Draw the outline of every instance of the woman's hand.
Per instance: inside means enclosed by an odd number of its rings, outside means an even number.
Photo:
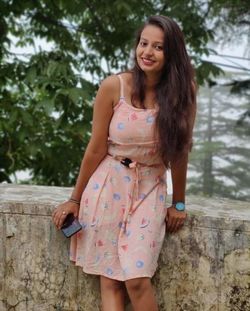
[[[57,206],[57,208],[53,211],[52,216],[52,220],[53,222],[57,228],[59,230],[63,224],[68,214],[73,213],[76,218],[78,217],[79,207],[80,206],[76,203],[69,201],[67,201]]]
[[[187,216],[187,213],[184,211],[178,211],[174,206],[170,206],[172,207],[167,208],[166,225],[166,230],[171,233],[178,231],[183,225],[185,220]]]

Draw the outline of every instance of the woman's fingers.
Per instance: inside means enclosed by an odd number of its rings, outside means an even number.
[[[169,232],[175,232],[179,230],[183,225],[185,221],[187,214],[183,212],[177,212],[177,215],[173,216],[175,215],[168,214],[167,217],[166,230]]]
[[[167,225],[167,231],[173,233],[171,232],[175,232],[179,230],[181,226],[181,223],[177,220],[174,219],[170,220],[169,218]]]
[[[78,207],[76,204],[69,202],[64,202],[66,203],[61,204],[53,211],[52,216],[52,220],[58,230],[61,228],[68,214],[73,213],[76,218],[78,215]]]
[[[60,215],[58,220],[57,227],[59,230],[61,228],[67,216],[67,214],[65,213],[61,213],[61,215]]]
[[[56,229],[60,229],[60,228],[67,215],[66,209],[64,205],[65,204],[62,204],[60,205],[53,211],[52,216],[52,220],[55,225],[58,228]]]
[[[172,232],[173,232],[173,229],[174,231],[176,221],[173,217],[169,216],[167,224],[167,231]]]
[[[184,222],[183,223],[182,219],[178,219],[175,223],[175,225],[173,229],[173,232],[175,232],[179,230],[182,226]]]

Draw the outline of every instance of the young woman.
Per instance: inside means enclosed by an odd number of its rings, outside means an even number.
[[[53,214],[53,221],[57,228],[61,227],[67,215],[72,212],[82,224],[83,229],[71,238],[71,247],[70,258],[87,273],[100,275],[102,304],[102,311],[117,311],[124,310],[124,295],[126,289],[135,311],[153,311],[158,310],[157,304],[151,283],[151,279],[155,272],[166,229],[170,232],[175,232],[182,227],[187,215],[185,209],[185,191],[188,154],[191,147],[192,133],[196,109],[196,96],[193,69],[186,51],[183,35],[177,24],[167,16],[151,16],[140,30],[136,39],[134,66],[132,70],[106,78],[102,83],[97,93],[94,105],[92,135],[83,158],[77,182],[70,199],[57,207]],[[171,168],[173,187],[172,206],[167,208],[165,201],[167,191],[166,182],[166,171]]]

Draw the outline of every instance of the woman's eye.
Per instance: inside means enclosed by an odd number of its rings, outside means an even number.
[[[159,51],[163,50],[163,47],[159,45],[157,45],[155,46],[156,50],[160,50]]]
[[[146,43],[144,42],[140,42],[140,44],[142,47],[146,46]]]

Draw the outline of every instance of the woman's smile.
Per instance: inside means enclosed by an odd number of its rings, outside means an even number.
[[[143,58],[141,58],[145,66],[151,66],[156,62],[152,60],[147,58],[141,57]]]
[[[161,28],[153,25],[147,25],[142,32],[136,51],[137,62],[140,68],[144,71],[146,75],[153,76],[158,76],[164,66],[164,54],[163,50],[164,40],[164,33]]]

